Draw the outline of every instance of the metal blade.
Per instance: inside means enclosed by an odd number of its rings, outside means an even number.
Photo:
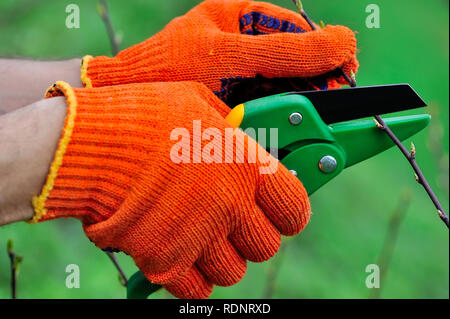
[[[347,88],[323,91],[311,91],[293,92],[287,94],[298,94],[307,97],[312,103],[318,112],[324,122],[328,124],[352,120],[377,115],[385,114],[427,106],[426,104],[409,84],[394,84],[392,85],[384,85],[363,87]]]

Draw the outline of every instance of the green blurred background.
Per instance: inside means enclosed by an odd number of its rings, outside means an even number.
[[[407,207],[398,230],[398,237],[387,272],[382,275],[380,297],[385,298],[449,298],[449,251],[448,230],[438,217],[435,208],[420,186],[415,182],[412,171],[397,149],[392,149],[348,170],[312,196],[313,218],[303,234],[284,242],[281,252],[272,260],[263,264],[250,264],[245,279],[231,288],[215,288],[212,298],[368,298],[374,291],[365,287],[366,265],[379,262],[390,221],[398,206]],[[305,8],[313,20],[346,25],[358,32],[360,69],[357,78],[360,85],[370,85],[409,82],[430,105],[426,111],[433,115],[432,123],[426,130],[413,137],[418,153],[416,158],[444,206],[448,211],[449,88],[449,15],[448,1],[377,0],[381,15],[381,29],[367,29],[365,7],[373,1],[349,0],[345,1],[303,0]],[[93,246],[84,236],[80,223],[75,220],[62,220],[34,225],[19,223],[0,228],[0,298],[9,298],[9,262],[6,252],[7,238],[14,238],[16,252],[24,257],[19,276],[18,298],[123,298],[126,290],[119,284],[117,272],[105,254]],[[111,55],[109,41],[94,0],[1,0],[0,5],[0,56],[51,59],[79,57],[87,53],[94,55]],[[108,0],[113,25],[121,40],[121,48],[140,42],[161,29],[173,18],[184,13],[199,2],[191,0],[127,0]],[[81,286],[78,290],[65,288],[65,267],[69,264],[80,265]],[[81,14],[81,29],[67,29],[65,7],[71,3],[79,4]],[[118,259],[129,276],[137,269],[127,255],[119,254]],[[273,3],[295,10],[290,0],[279,1]],[[155,297],[168,298],[168,294],[161,290]],[[382,271],[388,265],[381,261]],[[410,200],[404,198],[406,192],[410,194]]]

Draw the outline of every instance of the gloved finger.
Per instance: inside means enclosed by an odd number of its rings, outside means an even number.
[[[310,218],[310,205],[307,193],[300,181],[280,163],[275,174],[265,174],[261,176],[261,182],[257,190],[256,199],[257,203],[264,213],[283,235],[294,235],[300,232],[306,225]]]
[[[265,2],[258,2],[250,1],[241,10],[239,20],[240,33],[251,35],[256,35],[282,32],[301,33],[313,30],[308,23],[299,13]]]
[[[168,227],[167,215],[163,213],[168,209],[173,209],[174,206],[179,205],[175,198],[171,197],[154,205],[155,212],[151,214],[145,214],[136,222],[129,223],[127,214],[116,214],[103,222],[89,226],[88,236],[98,241],[96,234],[100,235],[111,230],[108,225],[128,225],[125,232],[120,239],[120,243],[115,246],[130,255],[144,275],[152,282],[160,284],[171,282],[181,273],[185,273],[193,265],[200,255],[209,238],[213,226],[206,222],[204,218],[200,218],[189,205],[195,205],[192,200],[184,206],[193,213],[186,217],[181,210],[171,211],[170,220],[172,227]],[[132,205],[133,201],[138,201],[140,196],[148,196],[147,193],[142,192],[130,195],[122,204],[127,205]],[[159,230],[157,232],[148,232],[149,225]],[[107,243],[102,246],[109,246]],[[145,209],[145,205],[140,208]]]
[[[177,298],[188,299],[205,299],[209,297],[212,292],[213,288],[212,283],[208,281],[195,265],[182,275],[177,278],[173,281],[169,283],[164,285],[164,288]]]
[[[245,259],[254,262],[261,262],[269,259],[274,256],[280,246],[281,238],[280,233],[276,228],[264,214],[256,205],[252,205],[243,209],[242,217],[239,222],[234,232],[229,236],[230,240]]]
[[[230,286],[235,284],[243,278],[246,272],[247,265],[245,260],[227,239],[223,240],[224,241],[214,243],[210,246],[206,248],[202,256],[196,263],[206,277],[214,284],[222,286]]]
[[[350,69],[356,74],[358,64],[356,60],[356,39],[354,33],[348,28],[341,26],[328,26],[322,29],[301,34],[283,33],[270,34],[262,36],[252,36],[228,33],[223,34],[224,41],[230,44],[230,48],[234,46],[223,59],[224,63],[235,66],[235,72],[241,76],[251,78],[259,74],[265,77],[312,77],[327,73],[341,66],[349,73]]]

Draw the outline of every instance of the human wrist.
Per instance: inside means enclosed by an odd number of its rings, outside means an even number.
[[[0,152],[0,192],[0,225],[30,219],[33,214],[30,198],[39,192],[47,174],[49,165],[57,144],[65,114],[65,103],[63,98],[48,100],[43,100],[6,114],[0,117],[0,145],[2,145],[2,152]]]

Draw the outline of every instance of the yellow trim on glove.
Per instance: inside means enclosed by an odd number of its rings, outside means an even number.
[[[83,57],[81,64],[81,81],[86,88],[92,88],[92,84],[91,80],[88,76],[87,72],[88,72],[88,62],[94,58],[90,55],[87,55]]]
[[[32,203],[35,213],[32,219],[27,223],[37,223],[42,217],[46,215],[47,211],[45,207],[45,203],[54,185],[58,170],[62,163],[63,158],[72,135],[77,109],[77,100],[74,92],[71,86],[67,83],[62,81],[58,81],[46,91],[46,98],[63,95],[66,97],[67,107],[67,113],[65,123],[60,141],[52,163],[45,183],[39,196],[34,196],[32,199]]]

